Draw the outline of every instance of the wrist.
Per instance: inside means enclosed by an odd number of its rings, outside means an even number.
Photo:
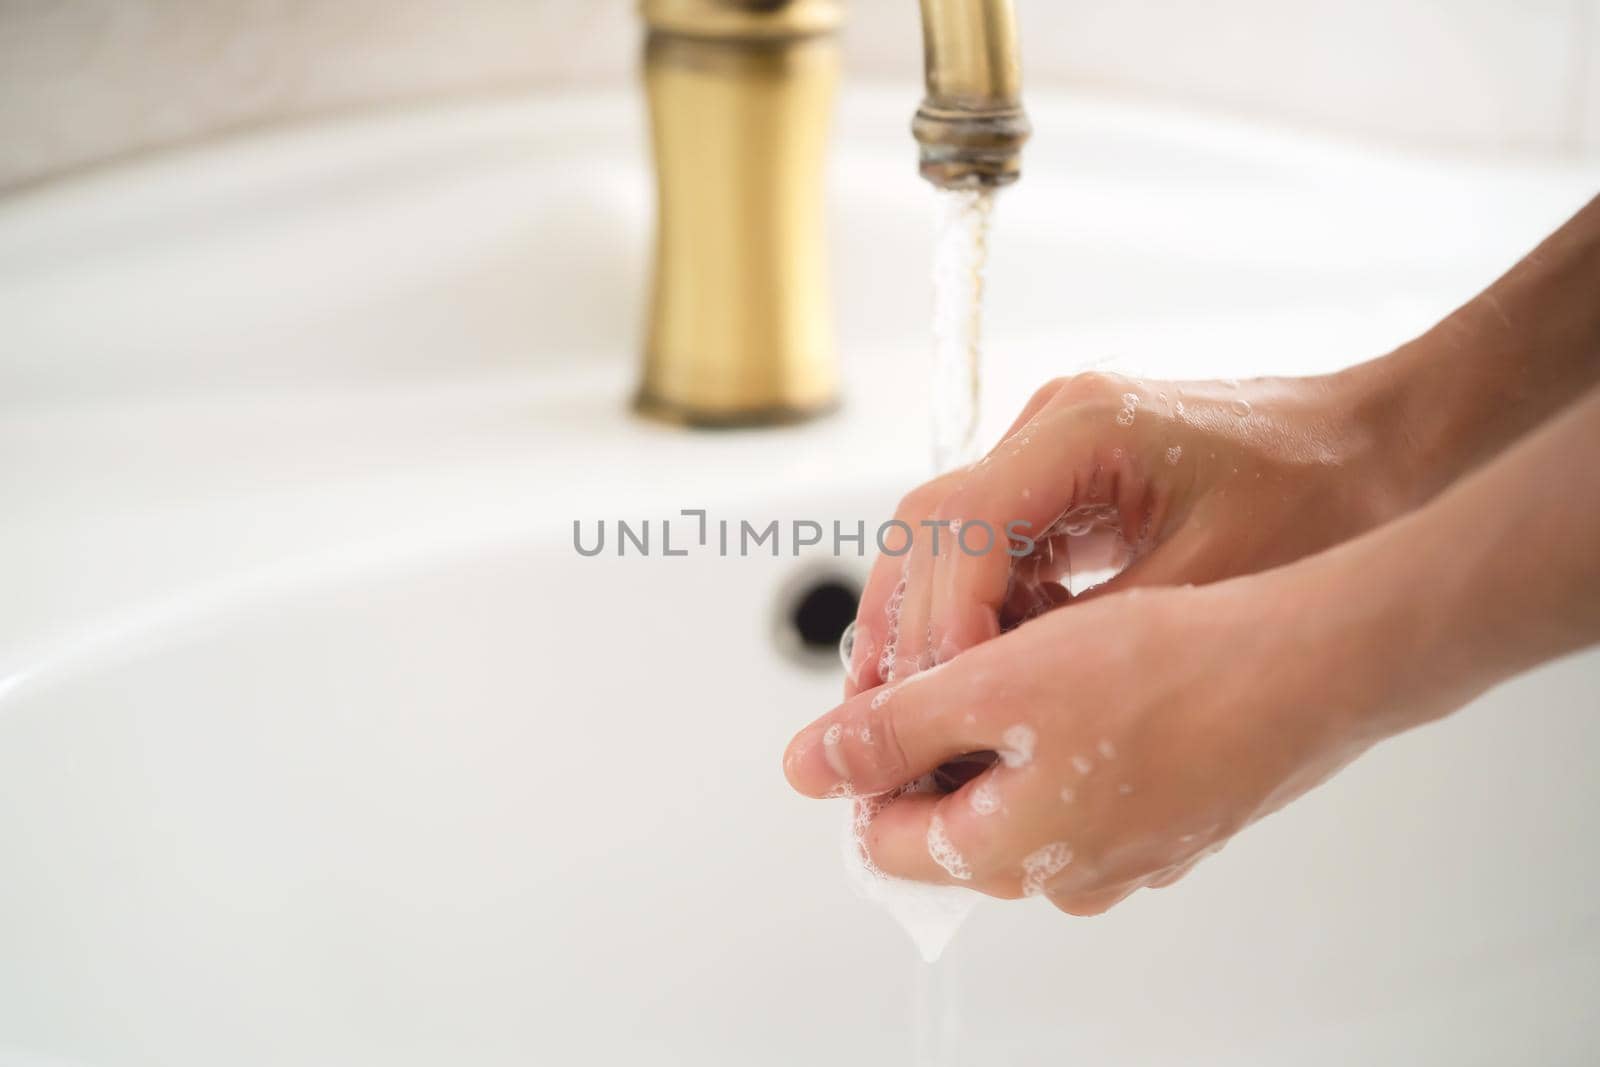
[[[1315,673],[1337,687],[1338,729],[1364,746],[1448,715],[1494,685],[1541,660],[1543,652],[1524,654],[1518,634],[1536,626],[1495,590],[1495,577],[1506,572],[1505,560],[1515,556],[1517,517],[1504,511],[1491,519],[1480,507],[1465,507],[1462,494],[1454,490],[1365,535],[1284,570],[1289,586],[1279,597],[1295,604],[1296,616],[1307,620],[1299,641],[1318,658]]]
[[[1310,683],[1302,698],[1321,711],[1318,726],[1329,744],[1356,753],[1382,740],[1447,713],[1456,705],[1449,697],[1457,686],[1444,659],[1451,654],[1449,577],[1420,566],[1412,554],[1396,550],[1399,542],[1389,533],[1411,523],[1406,518],[1267,576],[1277,585],[1271,600],[1280,606],[1280,617],[1270,621],[1287,644],[1280,654],[1298,666]]]
[[[1424,504],[1555,414],[1600,380],[1600,303],[1592,298],[1600,279],[1600,198],[1595,199],[1564,227],[1498,281],[1422,335],[1385,356],[1329,377],[1356,422],[1372,433],[1402,512]]]
[[[1444,429],[1420,425],[1408,409],[1426,360],[1407,346],[1391,354],[1317,379],[1324,421],[1335,441],[1339,473],[1346,510],[1356,515],[1356,529],[1361,533],[1404,515],[1431,498],[1436,491],[1441,454],[1450,448]]]

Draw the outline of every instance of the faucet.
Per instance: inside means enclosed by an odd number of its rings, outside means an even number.
[[[641,0],[646,29],[644,74],[657,179],[657,228],[644,371],[634,406],[644,414],[701,428],[795,423],[827,412],[837,406],[838,374],[832,331],[824,234],[824,164],[828,129],[839,76],[843,0]],[[912,122],[922,176],[943,189],[993,189],[1016,181],[1030,127],[1021,104],[1019,52],[1013,0],[921,0],[927,92]]]

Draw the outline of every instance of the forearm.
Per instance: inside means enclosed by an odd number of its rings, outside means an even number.
[[[1344,398],[1374,427],[1398,487],[1397,498],[1410,508],[1425,503],[1460,477],[1482,465],[1600,381],[1600,200],[1598,196],[1499,280],[1422,337],[1387,356],[1335,377]]]
[[[1334,627],[1335,647],[1358,650],[1367,663],[1346,665],[1372,674],[1367,727],[1379,737],[1447,713],[1491,686],[1556,657],[1600,641],[1600,388],[1596,388],[1488,465],[1454,485],[1427,506],[1307,564],[1309,581]]]

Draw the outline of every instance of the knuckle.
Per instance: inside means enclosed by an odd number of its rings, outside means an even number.
[[[966,886],[986,895],[1002,899],[1015,899],[1021,896],[1020,878],[1016,875],[1015,864],[1007,861],[1009,847],[1002,834],[996,834],[971,816],[969,805],[959,792],[946,797],[939,806],[943,842],[950,856],[955,857],[965,870],[964,882]]]
[[[892,699],[881,703],[875,698],[868,706],[862,728],[862,740],[875,771],[886,778],[896,781],[910,773],[911,762],[903,743],[901,725]]]
[[[1071,380],[1071,376],[1059,376],[1051,379],[1037,389],[1026,406],[1031,408],[1044,406],[1051,402]]]
[[[1091,371],[1071,377],[1057,395],[1064,401],[1076,404],[1107,402],[1117,399],[1128,389],[1129,382],[1121,376],[1105,372]]]
[[[913,490],[902,497],[897,503],[895,509],[895,518],[902,520],[915,518],[918,513],[919,490]]]
[[[919,486],[902,497],[896,508],[896,517],[902,520],[913,520],[927,514],[939,498],[936,488],[937,483],[931,482]]]
[[[982,517],[979,513],[983,506],[981,494],[973,487],[964,486],[953,491],[939,502],[934,510],[933,516],[937,521],[946,522],[959,521]]]

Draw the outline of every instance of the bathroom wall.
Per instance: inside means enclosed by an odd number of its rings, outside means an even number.
[[[632,0],[221,0],[0,0],[0,188],[20,186],[92,162],[229,129],[344,109],[542,85],[621,83],[631,75],[637,35]],[[1031,80],[1252,115],[1437,150],[1600,156],[1600,0],[1207,0],[1020,0]],[[855,0],[848,42],[851,67],[858,76],[914,79],[919,57],[912,0]]]

